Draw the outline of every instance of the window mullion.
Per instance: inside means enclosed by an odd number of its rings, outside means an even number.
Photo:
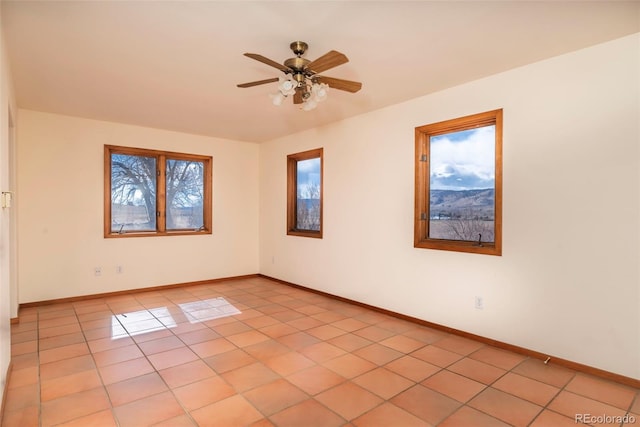
[[[166,232],[166,160],[166,156],[160,154],[157,161],[158,168],[157,173],[157,193],[156,204],[157,226],[157,231],[162,233]]]
[[[104,238],[121,237],[138,237],[195,234],[211,234],[212,222],[212,158],[208,156],[166,152],[128,147],[121,147],[105,145]],[[171,217],[173,202],[167,200],[172,191],[171,181],[167,182],[169,174],[166,167],[172,165],[174,161],[184,162],[184,173],[175,177],[180,183],[189,176],[189,190],[183,194],[175,207],[181,222],[178,227]],[[117,222],[114,218],[114,205],[118,210]],[[115,163],[114,156],[123,157]],[[114,175],[118,180],[114,187]]]

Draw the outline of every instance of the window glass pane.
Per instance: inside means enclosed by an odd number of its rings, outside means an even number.
[[[312,158],[312,159],[297,161],[297,167],[296,184],[297,188],[296,211],[296,228],[300,230],[305,230],[320,231],[320,207],[321,185],[320,158]]]
[[[439,239],[469,241],[494,242],[495,206],[495,124],[467,130],[448,133],[430,137],[429,221],[428,238]]]
[[[130,231],[156,231],[156,158],[134,155],[118,154],[112,153],[111,158],[111,231],[115,233]]]
[[[198,229],[204,226],[203,218],[204,200],[204,162],[200,161],[167,159],[166,164],[166,197],[167,203],[166,220],[167,218],[166,226],[167,230],[187,229]]]

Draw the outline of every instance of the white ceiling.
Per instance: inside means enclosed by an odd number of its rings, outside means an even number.
[[[246,141],[260,142],[350,117],[519,66],[640,31],[640,2],[612,1],[378,1],[163,1],[1,1],[2,21],[18,106],[23,108]],[[321,74],[363,82],[362,91],[353,94],[332,89],[328,100],[309,113],[288,102],[279,107],[272,106],[268,94],[275,92],[275,83],[249,88],[237,88],[235,84],[281,76],[281,71],[241,55],[245,52],[258,53],[279,62],[294,56],[288,44],[298,39],[310,44],[306,57],[312,60],[333,49],[344,53],[351,61]]]

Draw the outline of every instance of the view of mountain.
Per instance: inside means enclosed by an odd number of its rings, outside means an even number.
[[[473,218],[493,220],[495,209],[495,193],[494,189],[475,189],[471,190],[430,190],[430,208],[431,218],[441,219],[452,218]]]

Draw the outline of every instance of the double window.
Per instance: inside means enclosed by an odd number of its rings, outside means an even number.
[[[323,148],[287,155],[287,234],[292,235],[308,237],[322,238],[322,190]]]
[[[487,112],[415,128],[415,204],[414,247],[427,248],[496,255],[501,255],[502,231],[502,109]]]
[[[116,146],[105,146],[105,192],[104,237],[120,237],[211,233],[212,201],[211,189],[212,171],[212,158],[208,156],[195,155]]]

